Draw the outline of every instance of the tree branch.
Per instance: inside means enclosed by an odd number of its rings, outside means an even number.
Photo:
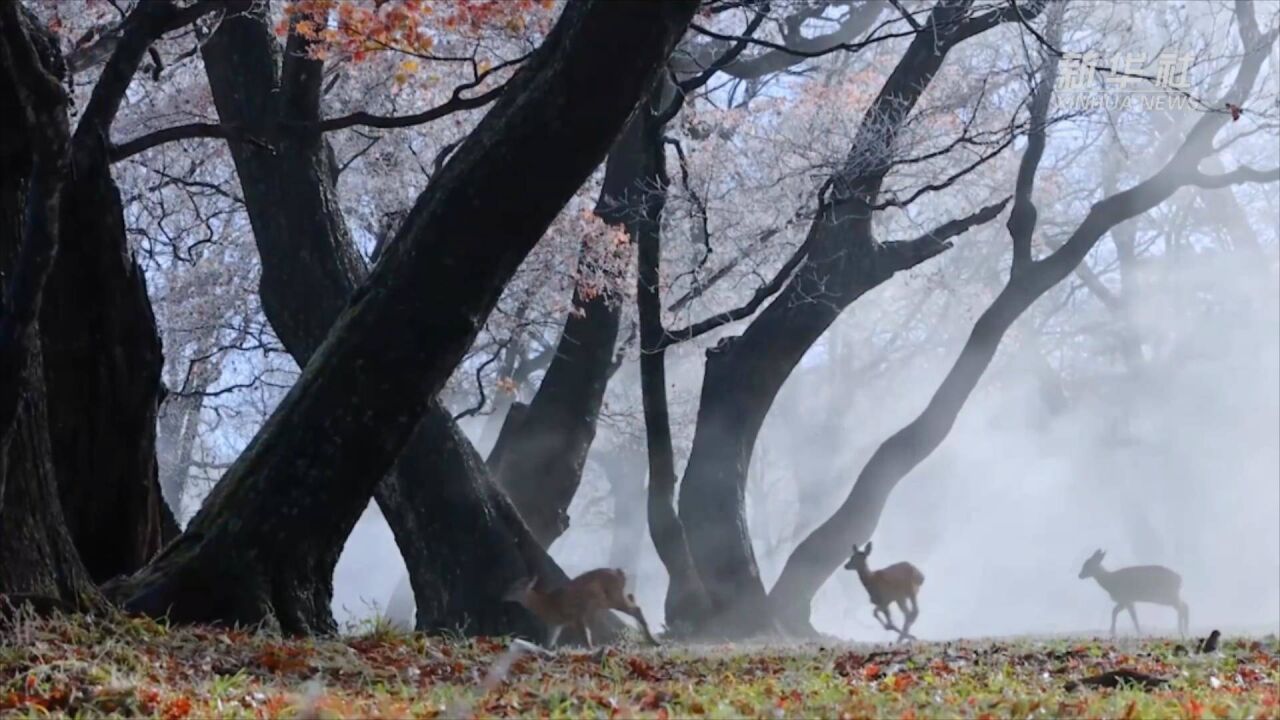
[[[1038,212],[1033,199],[1035,177],[1045,149],[1049,107],[1057,74],[1058,56],[1051,53],[1044,53],[1040,76],[1032,95],[1027,147],[1021,159],[1015,183],[1014,202],[1007,224],[1013,247],[1011,274],[1016,276],[1032,264],[1031,241],[1037,222]],[[1059,40],[1065,3],[1059,2],[1050,14],[1048,29],[1053,44]]]
[[[883,243],[880,250],[888,256],[892,272],[909,269],[951,248],[951,239],[973,228],[987,223],[996,218],[1010,201],[1011,197],[1006,197],[998,202],[984,207],[967,216],[949,221],[914,239],[906,241],[894,241]]]
[[[358,125],[387,129],[403,128],[430,122],[456,112],[482,107],[496,99],[505,89],[505,84],[496,87],[480,95],[471,98],[455,97],[442,104],[416,114],[405,116],[381,116],[363,112],[358,112],[343,116],[323,120],[318,123],[318,127],[321,132],[326,132],[343,129]]]
[[[202,0],[181,9],[171,0],[150,0],[138,4],[124,21],[115,49],[93,90],[75,134],[75,144],[80,145],[89,136],[109,137],[109,129],[118,111],[123,98],[142,60],[151,44],[168,32],[183,27],[216,10],[226,10],[247,7],[251,0],[236,0],[232,2],[217,2],[213,0]]]
[[[748,46],[752,37],[760,25],[767,16],[762,10],[757,12],[744,31],[743,38],[717,58],[700,73],[693,77],[677,83],[678,90],[685,95],[705,85],[715,74],[735,61]]]
[[[111,162],[118,162],[165,143],[181,140],[202,138],[234,140],[251,143],[274,153],[274,149],[266,141],[248,134],[239,126],[213,123],[192,123],[166,128],[143,135],[110,147],[109,156]]]
[[[783,265],[769,282],[758,288],[746,304],[710,317],[680,329],[665,332],[656,349],[661,350],[678,343],[692,339],[725,325],[750,316],[770,297],[777,293],[800,267],[808,257],[808,245],[801,245]]]

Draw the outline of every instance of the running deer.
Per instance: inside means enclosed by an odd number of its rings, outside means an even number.
[[[874,606],[873,614],[885,629],[900,633],[898,640],[915,639],[908,631],[918,616],[917,594],[923,583],[924,577],[920,570],[908,562],[901,562],[873,571],[868,568],[867,559],[872,549],[872,543],[868,542],[862,551],[855,543],[852,549],[852,555],[844,569],[856,571]],[[889,605],[896,602],[904,616],[903,628],[898,629],[892,621]]]
[[[571,625],[578,627],[582,633],[588,648],[593,648],[588,624],[594,613],[603,610],[615,610],[629,615],[637,621],[646,639],[653,645],[659,645],[651,633],[642,612],[633,595],[624,593],[626,574],[620,569],[602,568],[587,572],[571,580],[562,587],[546,592],[535,589],[536,577],[517,583],[503,599],[521,604],[529,610],[551,629],[547,645],[553,646],[564,628]]]
[[[1138,566],[1122,568],[1114,571],[1106,570],[1101,563],[1106,553],[1099,548],[1085,562],[1079,574],[1079,579],[1094,578],[1116,603],[1112,613],[1110,635],[1115,636],[1117,618],[1122,609],[1127,610],[1137,633],[1141,634],[1134,603],[1144,602],[1169,606],[1177,610],[1179,635],[1185,636],[1189,628],[1189,608],[1180,596],[1182,580],[1179,574],[1163,566]]]

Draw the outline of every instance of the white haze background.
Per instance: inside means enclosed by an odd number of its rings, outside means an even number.
[[[1206,255],[1183,258],[1177,282],[1147,297],[1135,314],[1145,335],[1176,325],[1182,345],[1172,360],[1140,380],[1115,381],[1090,396],[1074,397],[1066,413],[1047,419],[1034,376],[1009,340],[942,447],[902,482],[889,501],[874,538],[873,568],[906,559],[926,575],[916,635],[924,639],[1020,634],[1106,631],[1112,605],[1099,585],[1076,578],[1083,560],[1098,546],[1107,549],[1106,567],[1164,563],[1182,573],[1193,630],[1280,632],[1280,297],[1277,293],[1276,226],[1257,228],[1269,261],[1265,264]],[[859,316],[880,314],[877,304],[892,292],[931,292],[919,279],[934,271],[926,267],[891,282],[854,304],[788,383],[764,426],[753,467],[766,451],[765,487],[748,490],[749,516],[765,586],[771,586],[799,535],[769,554],[759,525],[766,523],[779,535],[811,530],[837,507],[876,445],[919,412],[947,369],[980,307],[961,308],[936,319],[954,323],[949,351],[865,383],[857,375],[805,372],[829,347],[833,333],[856,345]],[[369,511],[348,543],[335,575],[335,613],[350,623],[385,607],[404,570],[390,532],[375,509]],[[872,620],[866,594],[854,574],[840,570],[816,597],[813,619],[818,630],[853,640],[886,640],[890,637]],[[575,522],[551,550],[570,575],[607,563],[611,530]],[[639,578],[631,580],[647,615],[660,624],[666,576],[646,535]],[[848,404],[830,443],[807,442],[802,429],[825,423],[812,412],[815,395]],[[1174,612],[1159,606],[1138,606],[1144,632],[1174,632]],[[671,367],[672,380],[696,389],[700,362]],[[599,477],[589,472],[570,516],[576,519]],[[1124,407],[1131,411],[1126,445],[1111,442]],[[795,493],[805,484],[821,501],[799,506]],[[1212,293],[1216,302],[1192,301],[1185,293]],[[1121,618],[1120,632],[1132,632],[1127,617]]]

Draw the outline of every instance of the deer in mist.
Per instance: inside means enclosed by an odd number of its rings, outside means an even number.
[[[1180,596],[1182,579],[1179,574],[1163,566],[1133,566],[1111,571],[1104,568],[1101,563],[1106,554],[1099,548],[1085,562],[1079,574],[1079,579],[1094,578],[1109,595],[1115,604],[1112,614],[1110,636],[1115,637],[1117,618],[1122,609],[1127,610],[1137,633],[1142,634],[1134,605],[1138,601],[1168,606],[1177,610],[1179,635],[1185,636],[1189,628],[1189,608]]]
[[[874,606],[873,614],[886,630],[898,632],[898,640],[915,639],[908,631],[918,616],[917,594],[924,581],[922,572],[909,562],[899,562],[875,571],[869,569],[867,559],[872,549],[872,543],[868,542],[863,550],[853,544],[852,554],[844,569],[856,571]],[[892,621],[889,606],[896,602],[904,616],[903,626],[900,630]]]
[[[588,623],[596,611],[615,610],[629,615],[637,621],[647,641],[654,645],[660,644],[652,635],[642,612],[633,595],[625,593],[625,574],[621,569],[599,568],[575,577],[562,587],[547,592],[535,589],[537,577],[516,583],[503,599],[521,604],[528,609],[551,630],[546,646],[553,646],[564,628],[571,625],[580,628],[588,648],[593,648]]]

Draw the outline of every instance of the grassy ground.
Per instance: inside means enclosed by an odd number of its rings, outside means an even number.
[[[1076,717],[1280,717],[1280,646],[1275,639],[1225,638],[1218,653],[1181,655],[1174,641],[1156,639],[1115,643],[1083,639],[919,643],[909,646],[705,646],[652,649],[629,646],[590,652],[563,650],[551,657],[511,651],[506,639],[446,640],[394,633],[380,628],[342,639],[289,641],[240,631],[170,627],[146,619],[22,618],[0,625],[0,716],[150,716],[170,719],[216,717],[455,717],[464,716],[639,717],[1039,718]],[[1122,667],[1169,680],[1165,687],[1067,690],[1066,683]]]

